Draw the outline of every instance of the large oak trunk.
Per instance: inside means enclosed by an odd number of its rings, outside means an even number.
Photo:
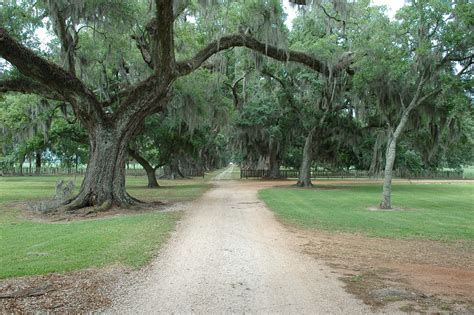
[[[272,160],[271,161],[269,169],[269,178],[272,179],[277,179],[281,177],[280,172],[280,161],[277,159]]]
[[[114,128],[109,128],[102,126],[98,126],[93,133],[90,134],[90,154],[89,161],[86,172],[79,194],[74,198],[67,202],[67,207],[71,210],[89,206],[94,206],[103,209],[113,206],[117,206],[126,207],[134,204],[137,200],[127,194],[125,188],[125,163],[127,155],[127,147],[129,138],[126,132],[120,132]]]
[[[311,181],[311,173],[312,155],[313,133],[312,129],[307,136],[304,147],[303,152],[302,165],[301,163],[299,178],[296,186],[301,187],[312,187],[313,185]]]

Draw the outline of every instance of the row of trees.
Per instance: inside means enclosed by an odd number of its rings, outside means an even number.
[[[285,16],[280,1],[175,1],[51,0],[40,2],[23,0],[4,4],[0,14],[0,55],[4,60],[0,92],[7,92],[1,99],[0,122],[3,128],[3,162],[12,163],[34,153],[37,161],[52,155],[68,163],[87,163],[87,171],[79,195],[65,204],[71,209],[89,206],[107,207],[113,205],[128,206],[138,202],[125,191],[125,163],[131,156],[147,171],[150,187],[158,186],[154,170],[165,166],[170,177],[180,176],[179,165],[196,169],[213,169],[233,159],[250,168],[268,167],[271,177],[278,177],[280,166],[300,167],[299,186],[312,186],[310,173],[315,164],[330,168],[355,167],[376,173],[384,168],[383,208],[391,208],[391,182],[394,165],[423,168],[458,167],[473,160],[472,62],[474,45],[470,30],[474,20],[474,9],[468,0],[451,3],[440,0],[411,1],[391,21],[383,12],[383,8],[370,6],[368,1],[315,1],[304,5],[290,32],[284,24]],[[48,26],[56,36],[46,49],[40,45],[35,31]]]

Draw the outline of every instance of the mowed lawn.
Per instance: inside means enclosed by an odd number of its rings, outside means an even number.
[[[151,259],[174,228],[180,213],[165,213],[155,212],[118,216],[107,218],[58,223],[42,223],[24,219],[11,203],[51,198],[54,193],[55,184],[59,177],[26,177],[0,177],[0,278],[61,272],[90,267],[99,267],[111,264],[122,264],[133,267],[141,266]],[[191,200],[198,197],[208,189],[208,184],[202,180],[170,181],[159,181],[165,187],[157,189],[147,189],[145,177],[127,177],[127,186],[130,194],[142,200],[158,200],[171,202]],[[75,186],[79,187],[82,179],[77,177]],[[74,176],[65,179],[74,180]]]
[[[328,183],[316,185],[314,189],[302,189],[286,187],[279,187],[266,189],[259,192],[260,196],[273,211],[284,221],[306,228],[359,233],[371,236],[376,236],[390,238],[413,238],[437,240],[474,240],[474,184],[453,183],[433,184],[394,184],[392,198],[392,205],[403,210],[395,211],[369,211],[368,208],[377,206],[381,198],[381,185],[356,183],[348,185],[332,185]]]

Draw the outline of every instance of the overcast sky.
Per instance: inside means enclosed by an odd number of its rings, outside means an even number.
[[[405,2],[405,0],[371,0],[372,4],[377,5],[383,5],[387,6],[387,13],[392,19],[397,10],[403,6]],[[297,8],[289,4],[289,0],[283,0],[284,7],[287,14],[288,14],[287,23],[286,21],[287,26],[291,29],[292,24],[292,20],[296,17]]]

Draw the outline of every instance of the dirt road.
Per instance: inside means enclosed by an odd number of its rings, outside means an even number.
[[[146,278],[128,289],[128,293],[116,300],[110,312],[115,313],[247,313],[263,313],[360,314],[371,313],[368,307],[351,295],[345,292],[341,283],[327,266],[309,256],[300,253],[296,244],[298,239],[277,222],[272,214],[258,198],[255,184],[250,182],[228,181],[214,181],[214,188],[190,206],[176,232],[146,273]],[[216,178],[224,179],[233,171],[231,166],[225,171]]]

